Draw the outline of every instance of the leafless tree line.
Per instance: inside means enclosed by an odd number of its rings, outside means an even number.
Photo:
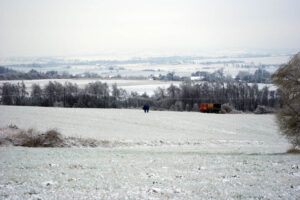
[[[171,85],[167,88],[157,88],[151,97],[145,93],[141,95],[135,92],[129,93],[115,84],[110,87],[105,83],[98,81],[87,85],[83,88],[78,87],[76,83],[65,82],[64,84],[55,81],[51,81],[43,88],[37,84],[33,84],[29,93],[24,82],[15,84],[9,83],[4,83],[1,88],[1,104],[8,105],[52,106],[69,107],[104,108],[139,108],[146,103],[150,105],[152,109],[163,110],[186,111],[198,111],[200,103],[218,103],[223,104],[228,103],[238,110],[245,111],[254,111],[258,105],[262,105],[270,107],[281,107],[282,103],[279,97],[279,92],[270,90],[266,87],[259,89],[257,84],[250,85],[246,83],[230,82],[221,82],[211,83],[207,82],[199,83],[194,83],[190,81],[184,81],[179,86]]]

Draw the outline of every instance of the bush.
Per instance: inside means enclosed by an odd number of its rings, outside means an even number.
[[[264,114],[273,113],[276,111],[274,109],[266,106],[258,105],[255,111],[253,112],[256,114]]]
[[[51,130],[44,132],[46,133],[41,133],[33,129],[28,129],[27,131],[20,129],[16,128],[16,126],[10,126],[6,129],[3,129],[3,130],[0,136],[0,145],[10,145],[28,147],[61,147],[65,146],[65,144],[64,137],[56,130]]]
[[[18,129],[18,127],[14,124],[10,124],[8,127],[12,129]]]
[[[287,153],[290,154],[300,154],[300,149],[292,148],[288,150]]]
[[[105,147],[112,147],[117,145],[109,141],[102,140],[98,140],[87,138],[65,137],[55,129],[49,130],[44,133],[41,133],[33,129],[28,129],[27,131],[13,127],[9,127],[5,128],[0,128],[1,132],[0,133],[0,146],[7,146],[14,145],[12,146],[35,147],[70,147],[74,146],[81,147],[96,147],[100,146]]]
[[[11,140],[15,146],[34,147],[63,147],[64,145],[64,140],[61,134],[55,130],[50,130],[45,133],[41,134],[33,131],[30,128],[28,132],[22,131],[21,131],[15,136],[15,140]]]
[[[233,107],[228,104],[223,104],[221,105],[221,109],[220,113],[224,113],[223,114],[227,113],[231,113],[234,109]]]

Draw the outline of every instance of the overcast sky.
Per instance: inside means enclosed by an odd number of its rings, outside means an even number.
[[[300,49],[300,0],[0,0],[0,56],[57,56],[99,54],[105,52],[112,52],[116,53],[152,51],[161,52],[172,50],[180,50],[185,51],[201,49]]]

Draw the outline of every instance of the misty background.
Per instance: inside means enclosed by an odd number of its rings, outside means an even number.
[[[220,52],[235,51],[239,52],[248,51],[273,51],[284,52],[291,51],[295,53],[300,45],[300,37],[299,14],[300,0],[226,0],[207,1],[201,0],[154,0],[150,1],[140,0],[130,0],[126,1],[116,0],[88,0],[84,1],[76,0],[0,0],[0,57],[17,56],[61,56],[84,55],[120,55],[129,54],[133,56],[144,55],[192,55],[203,52]]]

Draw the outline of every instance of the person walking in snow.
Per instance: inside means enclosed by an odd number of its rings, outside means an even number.
[[[151,107],[147,104],[144,104],[143,109],[145,113],[148,113],[150,108]]]

